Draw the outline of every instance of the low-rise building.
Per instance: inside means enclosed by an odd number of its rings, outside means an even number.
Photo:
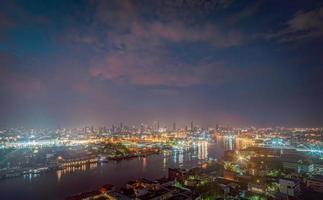
[[[108,195],[109,200],[131,200],[131,198],[121,193],[116,191],[111,191],[113,192],[109,192]]]
[[[293,197],[297,196],[301,194],[300,183],[300,181],[298,180],[283,178],[285,179],[279,179],[279,189],[282,194],[289,196],[293,196]]]
[[[104,199],[105,195],[103,195],[100,191],[96,190],[94,191],[86,192],[71,196],[66,198],[65,200],[91,200],[103,197]]]
[[[265,194],[266,190],[266,185],[258,183],[259,182],[251,182],[249,183],[248,184],[248,191],[253,192],[251,193],[261,194]]]
[[[323,175],[319,175],[308,179],[306,182],[307,187],[308,187],[313,190],[317,192],[319,192],[323,193]]]
[[[303,174],[310,173],[314,171],[314,167],[313,163],[304,156],[299,154],[294,153],[292,154],[283,154],[280,159],[281,159],[283,165],[283,169],[285,170]]]
[[[169,168],[168,171],[168,178],[171,180],[181,180],[185,178],[188,174],[188,170],[179,168]]]
[[[297,173],[310,173],[314,171],[314,165],[306,162],[298,161],[294,161],[286,162],[288,161],[284,162],[283,163],[283,167],[285,170],[289,170]]]
[[[228,170],[224,170],[223,177],[224,175],[224,179],[231,180],[236,180],[236,173]]]

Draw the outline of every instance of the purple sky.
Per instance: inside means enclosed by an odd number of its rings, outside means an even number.
[[[215,126],[215,124],[226,124],[234,126],[295,126],[300,127],[323,126],[323,4],[319,1],[286,1],[272,0],[252,1],[222,0],[180,1],[174,0],[158,1],[36,1],[17,1],[5,0],[1,2],[0,15],[0,127],[13,126],[52,127],[62,126],[109,125],[121,122],[129,124],[149,123],[158,120],[163,124],[171,125],[173,121],[182,126],[193,121],[204,126]]]

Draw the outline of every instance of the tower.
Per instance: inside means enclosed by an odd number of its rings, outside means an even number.
[[[193,133],[194,129],[194,125],[192,120],[191,122],[191,130]]]

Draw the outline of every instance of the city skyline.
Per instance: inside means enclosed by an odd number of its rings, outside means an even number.
[[[251,1],[245,2],[230,0],[193,1],[165,1],[2,1],[0,12],[0,127],[81,127],[87,125],[102,126],[120,123],[129,124],[151,124],[157,120],[171,128],[190,126],[191,121],[204,127],[220,124],[236,127],[270,127],[274,126],[297,127],[323,127],[323,121],[323,19],[323,3],[318,1]]]

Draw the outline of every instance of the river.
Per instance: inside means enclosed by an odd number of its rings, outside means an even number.
[[[85,165],[80,168],[74,168],[50,172],[35,176],[27,176],[1,180],[0,183],[0,199],[3,200],[30,200],[56,200],[63,199],[67,196],[96,189],[105,184],[109,183],[114,185],[119,188],[125,185],[128,181],[138,179],[143,177],[152,180],[166,176],[169,167],[178,167],[191,168],[200,164],[209,159],[214,159],[222,157],[224,149],[232,149],[236,146],[234,140],[230,139],[229,141],[225,140],[208,142],[201,142],[187,150],[175,150],[171,152],[156,155],[152,155],[144,158],[136,158],[117,162],[111,161],[106,163]]]

